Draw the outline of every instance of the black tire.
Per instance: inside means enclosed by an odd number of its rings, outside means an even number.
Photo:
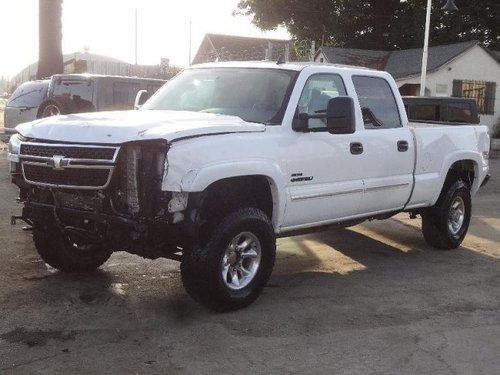
[[[60,230],[54,227],[34,230],[33,237],[35,246],[41,258],[49,265],[63,272],[90,272],[96,269],[106,262],[112,254],[112,250],[108,250],[96,244],[81,245],[80,247],[76,247],[67,235],[63,234]]]
[[[272,224],[267,216],[261,210],[253,208],[241,208],[227,215],[211,232],[206,243],[185,251],[181,264],[181,275],[184,286],[189,295],[198,302],[215,311],[222,312],[236,310],[247,306],[256,300],[268,281],[274,265],[276,249],[276,240]],[[248,285],[238,290],[232,290],[222,275],[223,260],[230,243],[242,233],[250,233],[257,238],[260,246],[260,263],[253,277]]]
[[[426,212],[422,214],[422,232],[427,243],[431,246],[440,249],[450,250],[459,247],[467,233],[471,216],[471,203],[470,190],[467,184],[459,179],[446,184],[435,206],[429,208]],[[449,218],[453,205],[462,202],[464,209],[463,221],[460,226],[456,226],[459,229],[453,230],[450,226]]]

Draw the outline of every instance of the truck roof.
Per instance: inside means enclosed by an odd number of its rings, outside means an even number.
[[[122,79],[131,80],[129,79],[138,80],[149,81],[166,82],[166,80],[154,78],[149,78],[133,76],[106,75],[102,74],[86,73],[69,73],[67,74],[64,73],[60,74],[55,74],[50,78],[63,78],[61,79],[82,78],[86,79],[93,78],[103,78]]]
[[[219,67],[236,68],[252,68],[275,69],[289,70],[300,71],[307,67],[315,66],[316,67],[332,67],[332,68],[358,71],[363,72],[372,71],[372,72],[377,70],[356,66],[311,62],[308,61],[304,62],[291,62],[279,63],[272,61],[231,61],[229,62],[220,62],[199,64],[190,66],[188,69],[197,68],[215,68]]]

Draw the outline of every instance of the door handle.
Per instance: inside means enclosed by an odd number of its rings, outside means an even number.
[[[350,150],[351,154],[358,155],[363,153],[363,147],[362,143],[358,142],[353,142],[351,143],[350,144]]]
[[[397,142],[397,147],[399,152],[404,152],[408,151],[409,147],[409,145],[407,141],[401,140]]]

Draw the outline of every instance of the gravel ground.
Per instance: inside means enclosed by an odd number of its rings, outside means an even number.
[[[183,290],[177,262],[167,260],[150,261],[124,253],[116,253],[99,271],[89,275],[64,275],[46,267],[36,254],[29,234],[9,225],[9,217],[20,209],[13,202],[17,192],[9,182],[4,146],[0,154],[1,259],[0,268],[0,373],[5,374],[197,374],[272,373],[285,374],[500,374],[500,181],[493,179],[475,199],[471,230],[462,247],[454,251],[434,251],[425,244],[419,230],[420,220],[409,220],[405,214],[389,220],[372,222],[348,229],[278,240],[279,257],[271,281],[261,297],[250,307],[233,313],[215,314],[194,303]],[[492,175],[500,176],[500,160],[492,160]]]

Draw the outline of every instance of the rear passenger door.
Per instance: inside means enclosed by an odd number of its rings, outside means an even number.
[[[365,129],[359,135],[363,148],[363,180],[364,192],[361,207],[364,214],[402,209],[410,197],[413,184],[413,170],[415,157],[413,136],[409,128],[403,126],[402,120],[397,102],[392,88],[388,81],[381,77],[365,76],[353,76],[353,82],[360,105]]]

